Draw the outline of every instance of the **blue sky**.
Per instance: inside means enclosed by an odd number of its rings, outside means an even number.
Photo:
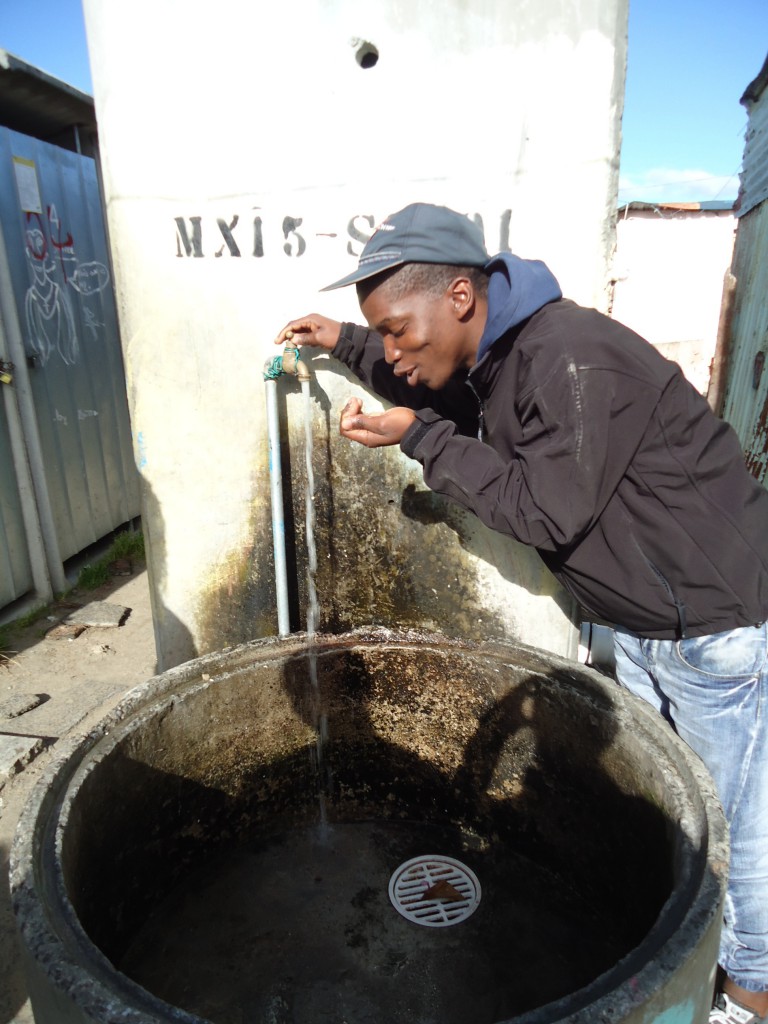
[[[748,112],[738,101],[749,83],[758,75],[768,52],[768,0],[630,0],[629,47],[621,160],[620,200],[637,199],[652,201],[694,201],[736,198]]]
[[[738,101],[749,83],[758,75],[768,51],[768,0],[630,0],[629,51],[621,162],[620,202],[631,199],[651,201],[695,201],[736,198],[748,114]],[[80,0],[0,0],[0,46],[87,93],[92,91]]]

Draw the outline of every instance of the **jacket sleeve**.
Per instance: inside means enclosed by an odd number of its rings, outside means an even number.
[[[362,383],[391,404],[418,410],[431,410],[450,420],[460,434],[477,435],[478,427],[479,404],[463,379],[452,380],[438,392],[420,384],[413,388],[403,379],[395,376],[391,367],[385,360],[383,342],[379,334],[367,328],[344,322],[337,344],[331,354],[349,368]]]
[[[577,542],[592,528],[619,485],[648,426],[659,398],[657,383],[640,380],[619,381],[615,373],[592,367],[579,367],[571,360],[557,360],[546,369],[546,379],[538,386],[512,398],[521,433],[508,458],[478,440],[458,436],[453,424],[431,411],[418,411],[416,420],[402,440],[401,450],[422,464],[426,485],[475,513],[488,527],[544,551],[560,551]]]

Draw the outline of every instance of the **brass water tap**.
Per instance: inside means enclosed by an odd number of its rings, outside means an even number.
[[[311,380],[311,373],[307,365],[299,356],[299,349],[294,346],[285,346],[282,357],[282,370],[287,374],[295,376],[301,381],[307,381]]]

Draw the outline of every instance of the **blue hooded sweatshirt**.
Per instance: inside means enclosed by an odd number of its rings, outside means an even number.
[[[488,312],[486,324],[478,346],[477,363],[481,360],[491,346],[511,328],[521,323],[546,304],[562,298],[562,293],[556,278],[542,261],[523,259],[505,251],[492,258],[486,266],[484,271],[489,275],[488,292]]]

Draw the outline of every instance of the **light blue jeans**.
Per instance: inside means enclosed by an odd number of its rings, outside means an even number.
[[[617,629],[615,633],[616,672],[619,683],[655,707],[706,764],[714,780],[730,828],[731,860],[719,961],[729,978],[752,993],[768,989],[768,624],[763,624],[706,636],[674,641],[643,639]]]

